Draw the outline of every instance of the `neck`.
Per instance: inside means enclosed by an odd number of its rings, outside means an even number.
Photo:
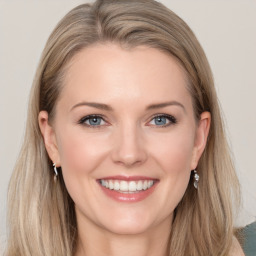
[[[77,251],[75,256],[106,256],[104,255],[113,256],[138,256],[136,255],[145,256],[169,256],[169,239],[171,227],[171,220],[168,218],[159,225],[150,229],[143,233],[137,234],[116,234],[109,231],[105,230],[100,227],[88,222],[84,223],[86,225],[78,225],[78,242]],[[90,230],[90,232],[86,232],[86,230]]]

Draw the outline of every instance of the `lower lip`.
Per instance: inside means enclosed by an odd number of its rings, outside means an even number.
[[[117,201],[122,202],[137,202],[141,201],[145,199],[153,193],[158,182],[156,182],[153,186],[146,190],[139,191],[134,193],[121,193],[117,191],[108,189],[99,184],[99,185],[105,194],[109,197]]]

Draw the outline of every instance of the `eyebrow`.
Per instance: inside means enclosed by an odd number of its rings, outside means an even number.
[[[106,104],[93,102],[81,102],[77,104],[76,104],[72,107],[70,111],[71,111],[75,108],[83,106],[87,106],[96,108],[102,110],[109,111],[113,111],[113,108],[110,106]],[[152,104],[146,107],[146,110],[150,110],[155,109],[162,108],[170,106],[177,106],[181,107],[184,111],[185,113],[186,111],[184,105],[176,101],[169,101],[171,102],[166,102],[162,103]]]
[[[112,111],[113,111],[113,108],[106,104],[101,103],[89,102],[81,102],[77,104],[72,107],[70,111],[74,109],[75,108],[82,106],[88,106],[96,108],[101,110]]]
[[[181,107],[184,111],[186,114],[186,110],[184,106],[184,105],[179,102],[175,101],[169,101],[171,102],[167,102],[155,104],[150,105],[145,109],[150,110],[154,109],[163,108],[169,106],[177,106]]]

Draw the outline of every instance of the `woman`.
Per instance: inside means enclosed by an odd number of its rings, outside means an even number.
[[[204,53],[193,33],[179,17],[159,3],[150,0],[120,1],[103,0],[79,6],[66,15],[51,34],[43,53],[32,88],[26,133],[23,147],[10,183],[9,196],[9,216],[10,234],[6,255],[173,255],[177,256],[224,255],[244,255],[233,233],[232,199],[237,203],[239,186],[228,150],[210,68]]]

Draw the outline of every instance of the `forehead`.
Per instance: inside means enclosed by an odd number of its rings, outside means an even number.
[[[156,49],[143,46],[136,47],[128,50],[114,44],[101,44],[88,47],[76,54],[69,64],[66,74],[62,93],[61,94],[61,100],[65,100],[71,104],[81,101],[100,101],[109,104],[115,102],[121,104],[131,104],[132,102],[143,103],[152,103],[162,101],[174,100],[191,101],[187,88],[187,78],[181,64],[171,55]]]

